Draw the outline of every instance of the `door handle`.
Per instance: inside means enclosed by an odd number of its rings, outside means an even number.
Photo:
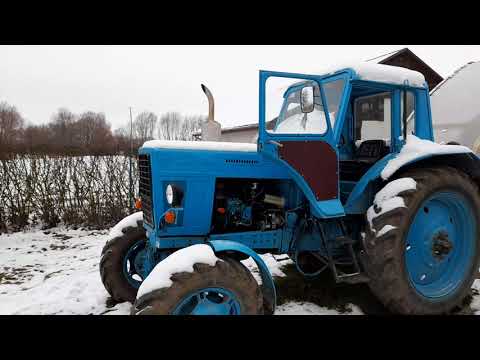
[[[273,140],[269,140],[268,143],[275,145],[279,147],[283,147],[284,145],[278,142]]]

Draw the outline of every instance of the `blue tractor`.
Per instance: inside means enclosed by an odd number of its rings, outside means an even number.
[[[259,128],[257,144],[198,141],[149,141],[139,151],[139,191],[143,211],[124,220],[120,230],[104,247],[100,266],[102,281],[114,300],[133,302],[132,314],[273,314],[276,306],[276,292],[273,278],[259,253],[288,254],[303,275],[312,277],[328,270],[337,282],[357,283],[366,282],[377,297],[393,312],[403,314],[444,314],[450,312],[468,296],[479,267],[480,161],[466,146],[434,144],[428,87],[422,75],[406,69],[374,64],[361,64],[316,75],[259,71]],[[259,268],[262,281],[257,281],[241,261],[251,257]]]

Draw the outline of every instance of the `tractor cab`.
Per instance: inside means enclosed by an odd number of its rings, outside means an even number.
[[[280,159],[290,168],[293,177],[314,205],[312,210],[323,217],[333,217],[350,213],[363,213],[366,209],[360,205],[362,196],[367,197],[366,193],[350,195],[360,181],[368,181],[368,173],[377,163],[379,168],[402,149],[407,134],[414,134],[423,139],[432,140],[428,93],[423,75],[406,69],[374,64],[363,64],[358,66],[331,72],[323,76],[270,72],[261,72],[259,149],[268,156]]]

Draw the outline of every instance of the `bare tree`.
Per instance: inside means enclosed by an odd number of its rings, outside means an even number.
[[[201,116],[189,116],[185,117],[180,114],[176,112],[170,112],[163,114],[160,118],[158,130],[158,136],[160,139],[173,140],[193,140],[193,134],[199,130],[201,122],[205,120],[205,117]]]
[[[144,144],[143,143],[148,140],[152,140],[154,138],[154,134],[158,118],[153,112],[144,111],[137,116],[133,124],[136,139],[138,139],[140,143]]]
[[[158,132],[158,136],[160,139],[171,140],[179,140],[179,136],[181,124],[181,114],[176,112],[168,112],[161,115],[159,123]]]
[[[111,132],[110,125],[106,120],[104,113],[97,113],[89,111],[80,115],[79,119],[76,123],[76,144],[93,155],[111,152],[113,147],[113,137]]]
[[[113,135],[114,139],[115,153],[120,154],[125,154],[130,153],[130,127],[124,126],[114,130],[114,134]],[[134,137],[133,142],[133,146],[135,150],[141,145]]]
[[[182,124],[182,132],[181,130],[183,140],[192,140],[194,139],[193,135],[201,130],[201,123],[207,120],[207,116],[196,115],[192,115],[194,116],[186,116]]]
[[[51,153],[52,151],[51,129],[46,125],[28,125],[25,129],[23,133],[23,150],[28,153],[44,154]]]
[[[17,110],[15,106],[11,106],[6,102],[0,102],[0,151],[8,152],[6,151],[12,151],[16,144],[17,146],[21,139],[22,129],[23,131],[24,120],[20,114]]]
[[[77,116],[67,109],[61,107],[52,117],[49,127],[51,132],[51,136],[52,146],[57,150],[63,152],[71,152],[67,150],[75,150],[75,125]]]

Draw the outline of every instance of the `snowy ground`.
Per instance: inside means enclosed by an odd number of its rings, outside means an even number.
[[[108,296],[100,280],[98,265],[101,250],[106,240],[107,231],[69,230],[62,228],[55,228],[44,231],[34,231],[0,235],[0,314],[129,314],[131,304],[125,303],[108,308],[106,303]],[[272,255],[263,255],[264,259],[276,278],[280,304],[277,308],[276,314],[282,315],[297,314],[351,314],[376,313],[378,306],[364,288],[346,287],[335,288],[331,285],[313,286],[306,283],[292,271],[291,261],[284,256],[277,256],[277,261]],[[474,296],[471,306],[472,310],[480,314],[480,296]],[[251,260],[243,262],[254,271],[254,275],[258,278],[255,265]],[[476,280],[475,288],[480,291],[480,281]],[[322,284],[329,283],[323,280]]]

